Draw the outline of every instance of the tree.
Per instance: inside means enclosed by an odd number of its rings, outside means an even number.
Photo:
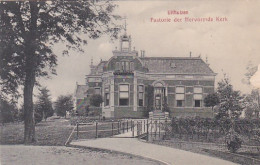
[[[219,104],[219,98],[217,94],[218,93],[213,93],[209,94],[205,97],[204,102],[206,107],[212,107],[212,112],[214,107],[215,106]]]
[[[18,87],[23,86],[24,112],[24,142],[29,143],[35,141],[35,127],[33,105],[33,93],[34,87],[37,83],[40,77],[47,77],[50,73],[55,74],[55,67],[57,64],[57,57],[52,50],[54,45],[59,42],[66,44],[66,49],[62,52],[67,55],[69,50],[73,50],[82,51],[82,45],[87,44],[86,38],[95,39],[99,37],[103,34],[109,34],[111,38],[115,38],[121,27],[114,24],[115,21],[121,17],[111,14],[116,6],[112,4],[104,1],[97,3],[93,1],[85,1],[77,0],[73,1],[65,0],[59,0],[57,1],[11,1],[7,2],[3,1],[0,2],[0,47],[1,84],[2,86],[1,91],[8,96],[12,95],[15,99],[19,94]]]
[[[5,123],[12,122],[14,121],[16,112],[18,111],[15,105],[6,101],[6,100],[3,99],[5,98],[0,97],[0,120],[3,124]]]
[[[246,107],[246,112],[245,110],[246,115],[247,115],[251,114],[252,116],[250,117],[254,117],[259,118],[260,108],[260,93],[259,88],[257,89],[253,88],[250,95],[248,95],[246,100],[244,100],[248,102],[244,102]],[[245,77],[246,78],[242,79],[242,82],[250,86],[252,85],[250,81],[251,77],[257,72],[258,68],[257,66],[253,65],[251,61],[249,61],[249,62],[246,69],[247,69],[247,72],[245,73]]]
[[[61,97],[60,95],[54,105],[55,112],[56,112],[58,116],[61,116],[66,118],[66,112],[71,112],[69,111],[73,110],[73,99],[72,95],[61,95]]]
[[[257,92],[254,90],[252,90],[250,94],[245,95],[242,103],[244,107],[245,113],[245,117],[249,119],[255,118],[259,118],[259,106],[257,101],[256,101],[258,97],[258,92]]]
[[[41,121],[43,117],[45,120],[45,122],[47,118],[52,116],[54,112],[53,108],[52,107],[52,102],[50,97],[49,90],[45,87],[44,87],[40,89],[40,93],[38,97],[38,101],[36,102],[35,109],[35,115],[38,114],[36,115],[42,118],[40,119],[37,120],[40,121]]]
[[[241,102],[242,98],[240,95],[240,91],[235,91],[230,83],[230,82],[229,78],[224,75],[224,79],[221,80],[218,84],[217,92],[219,96],[220,102],[220,103],[217,108],[218,112],[216,118],[220,119],[223,118],[229,118],[234,119],[239,118],[242,112],[243,108],[241,105]]]
[[[101,95],[99,94],[93,94],[92,96],[91,94],[90,100],[90,104],[91,106],[100,107],[100,105],[103,101],[103,99]]]

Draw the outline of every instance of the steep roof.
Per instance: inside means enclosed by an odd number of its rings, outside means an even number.
[[[94,68],[91,72],[90,76],[91,75],[97,75],[102,74],[104,70],[104,65],[108,62],[106,61],[101,61],[98,65],[94,66],[93,66]]]
[[[141,58],[144,63],[144,64],[148,69],[150,73],[165,73],[184,74],[206,74],[215,75],[215,74],[211,69],[201,58],[197,57],[145,57]]]
[[[87,95],[88,87],[87,85],[77,85],[76,88],[75,97],[79,99],[79,98],[83,98]]]

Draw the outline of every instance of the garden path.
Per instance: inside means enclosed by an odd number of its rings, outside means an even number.
[[[207,164],[216,165],[231,165],[235,163],[208,156],[190,152],[182,150],[172,148],[159,145],[143,142],[135,138],[111,138],[104,138],[84,140],[76,141],[72,141],[70,145],[77,147],[83,147],[101,149],[120,152],[130,154],[147,158],[159,161],[168,165],[184,165],[182,164],[188,165],[192,164],[193,165],[209,165]]]

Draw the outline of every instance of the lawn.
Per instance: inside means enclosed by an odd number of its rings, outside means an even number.
[[[133,165],[137,164],[148,165],[158,164],[158,162],[153,161],[129,155],[122,154],[99,150],[92,150],[88,149],[78,148],[65,147],[64,145],[73,129],[76,126],[71,126],[69,119],[57,118],[53,118],[41,122],[36,125],[36,129],[37,141],[30,146],[18,145],[23,143],[23,139],[24,127],[23,123],[8,123],[1,127],[1,137],[0,142],[2,146],[0,146],[1,150],[0,155],[1,159],[0,164],[4,164],[8,165],[17,164],[25,165],[30,164],[41,164],[39,165],[48,164],[76,164],[80,165],[87,164],[96,164],[121,165],[119,164]],[[96,134],[95,131],[88,133],[84,133],[80,134],[80,138],[95,138]],[[95,130],[95,122],[91,125],[80,127],[80,130],[88,131],[90,130]],[[99,129],[111,129],[111,122],[106,124],[104,122],[98,126]],[[110,130],[105,132],[99,132],[98,135],[100,137],[104,137],[111,136],[112,132]],[[115,125],[115,129],[114,133],[118,132]],[[73,138],[76,139],[76,134],[75,132]]]
[[[65,119],[57,119],[53,118],[53,119],[41,122],[36,125],[36,134],[37,142],[33,143],[33,145],[41,145],[56,146],[60,146],[64,145],[71,132],[73,128],[70,124],[69,120]],[[23,142],[24,127],[23,123],[9,123],[1,127],[1,138],[0,140],[1,144],[22,144]]]

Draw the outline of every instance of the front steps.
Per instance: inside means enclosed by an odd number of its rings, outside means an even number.
[[[151,112],[149,112],[149,119],[158,120],[164,120],[169,119],[169,112],[163,112],[160,110],[155,110]]]

